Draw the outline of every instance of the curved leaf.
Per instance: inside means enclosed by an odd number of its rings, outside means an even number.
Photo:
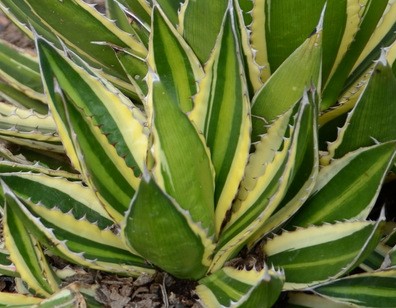
[[[302,97],[304,92],[313,85],[315,88],[320,89],[320,78],[322,29],[321,20],[316,32],[306,39],[302,45],[298,48],[289,56],[256,94],[252,103],[252,123],[253,127],[252,136],[253,141],[259,140],[259,136],[266,131],[265,126],[292,107],[298,99]]]
[[[82,172],[85,180],[97,189],[100,197],[113,217],[120,220],[138,186],[140,170],[143,168],[148,140],[144,127],[145,117],[129,100],[105,80],[95,77],[62,56],[42,39],[38,39],[37,43],[46,89],[50,97],[50,108],[66,151],[76,169]]]
[[[152,28],[152,32],[150,40],[150,50],[148,60],[150,66],[156,73],[167,92],[167,94],[173,103],[180,106],[181,110],[185,112],[191,111],[193,105],[192,98],[197,93],[197,81],[203,77],[203,71],[198,60],[190,48],[175,29],[166,18],[157,4],[153,9]]]
[[[219,0],[215,1],[209,0],[202,0],[198,1],[188,0],[183,3],[179,17],[179,31],[187,42],[195,52],[201,63],[205,63],[209,57],[211,51],[215,45],[216,39],[220,30],[224,14],[228,4],[233,1],[227,0]]]
[[[319,286],[313,289],[314,292],[337,301],[358,305],[361,307],[393,307],[396,301],[396,269],[390,269],[388,270],[380,271],[369,273],[358,274],[339,279]]]
[[[190,279],[198,279],[204,276],[210,263],[210,257],[214,247],[211,239],[201,224],[194,221],[190,213],[182,208],[173,200],[163,192],[153,180],[146,174],[142,180],[139,189],[132,202],[124,222],[123,233],[126,240],[132,248],[136,250],[149,261],[175,276],[179,278]]]
[[[250,144],[250,113],[246,81],[243,77],[244,73],[242,60],[240,56],[241,52],[236,31],[235,19],[233,10],[229,7],[218,40],[210,58],[205,67],[206,74],[199,84],[199,92],[194,99],[195,106],[189,117],[203,134],[210,151],[215,171],[215,190],[216,220],[216,230],[218,234],[221,226],[237,192],[239,184],[242,179],[245,166],[247,162]]]
[[[355,152],[351,152],[342,158],[334,161],[329,165],[320,170],[315,187],[312,194],[299,211],[288,223],[289,227],[296,226],[306,227],[312,224],[321,224],[325,222],[331,223],[338,220],[349,219],[366,219],[375,203],[385,176],[393,161],[395,155],[396,145],[394,142],[391,142],[366,148],[362,148]]]
[[[31,98],[36,99],[41,101],[45,101],[45,98],[43,94],[43,88],[40,76],[39,66],[36,58],[28,53],[14,47],[8,43],[0,39],[0,71],[2,79]]]
[[[281,291],[284,280],[284,275],[282,271],[277,271],[270,269],[264,264],[264,268],[260,270],[252,269],[237,269],[230,267],[225,267],[207,277],[200,280],[199,284],[196,288],[196,292],[205,306],[209,308],[220,307],[266,307],[270,308],[276,301]]]
[[[334,67],[334,72],[331,77],[324,86],[323,93],[323,98],[321,107],[323,111],[336,103],[338,97],[341,93],[346,80],[361,53],[368,42],[369,41],[388,4],[388,0],[368,0],[363,5],[358,1],[348,1],[350,5],[348,9],[352,9],[349,12],[347,9],[347,14],[350,18],[352,26],[350,28],[346,27],[344,38],[349,36],[345,44],[341,45],[339,53],[341,57],[339,64]],[[372,38],[376,41],[378,39]]]
[[[332,225],[323,225],[319,227],[310,227],[290,232],[285,232],[278,236],[267,241],[263,246],[263,251],[267,257],[267,262],[281,268],[285,271],[286,280],[285,289],[300,289],[341,276],[356,267],[373,250],[380,240],[381,234],[381,228],[377,223],[356,221],[354,222],[345,222]]]
[[[339,158],[349,152],[365,146],[371,146],[375,141],[384,142],[396,139],[396,127],[393,125],[395,116],[396,104],[394,99],[396,95],[396,78],[386,59],[384,52],[381,57],[377,62],[370,80],[354,108],[348,115],[345,125],[339,130],[337,140],[330,144],[328,148],[329,154],[321,160],[326,164],[331,157]]]
[[[269,134],[263,136],[261,142],[257,143],[256,151],[251,156],[246,169],[245,177],[240,186],[239,192],[233,205],[232,212],[229,220],[221,232],[215,258],[211,270],[216,270],[228,259],[232,256],[257,232],[262,236],[261,229],[267,220],[275,211],[285,196],[294,176],[296,159],[299,165],[301,158],[296,155],[300,151],[304,152],[308,142],[312,142],[313,135],[304,134],[308,131],[313,134],[313,125],[314,109],[306,94],[294,107],[278,119],[268,128]]]
[[[17,201],[15,196],[5,184],[1,182],[3,192],[5,196],[6,202],[4,213],[4,236],[6,246],[10,253],[10,260],[13,262],[22,278],[29,286],[42,296],[48,296],[58,290],[58,282],[50,266],[47,262],[42,249],[36,238],[31,235],[15,210]]]

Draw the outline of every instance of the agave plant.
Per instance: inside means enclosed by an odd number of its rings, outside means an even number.
[[[0,104],[0,133],[2,140],[0,170],[4,240],[2,244],[0,272],[25,282],[28,294],[0,293],[0,304],[59,305],[77,306],[93,300],[95,290],[74,284],[61,289],[62,277],[47,258],[54,255],[84,267],[132,277],[163,271],[177,278],[197,281],[195,292],[204,307],[271,307],[280,296],[291,305],[314,307],[326,305],[396,306],[396,226],[385,212],[369,219],[381,187],[394,163],[396,147],[396,69],[396,2],[392,0],[297,1],[223,0],[179,1],[107,0],[105,16],[82,0],[0,0],[0,7],[8,17],[35,41],[37,56],[32,56],[4,42],[0,42],[0,95],[7,101]]]

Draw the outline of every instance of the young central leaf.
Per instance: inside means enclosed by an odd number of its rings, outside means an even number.
[[[197,60],[157,6],[155,6],[153,13],[153,29],[150,39],[151,46],[148,60],[150,67],[148,78],[149,87],[148,104],[151,112],[149,120],[152,131],[152,146],[150,150],[154,164],[152,170],[155,179],[161,188],[178,202],[182,208],[190,212],[192,218],[196,223],[200,222],[210,235],[214,235],[214,203],[213,199],[214,189],[213,169],[208,151],[201,137],[184,112],[191,109],[192,105],[191,96],[196,93],[195,76],[199,76],[202,72]]]
[[[234,16],[232,10],[228,10],[224,20],[223,27],[212,55],[205,68],[206,75],[200,84],[200,90],[194,102],[195,106],[190,118],[204,134],[209,148],[216,173],[215,183],[216,225],[217,233],[219,231],[226,212],[230,207],[239,186],[248,157],[250,142],[249,100],[246,83],[242,61],[240,57],[241,51],[238,41]]]
[[[156,72],[171,98],[173,103],[179,105],[184,112],[189,112],[192,108],[192,96],[196,94],[197,90],[196,80],[202,78],[203,73],[199,63],[192,51],[162,13],[158,7],[154,7],[152,26],[152,35],[150,41],[150,45],[149,62],[151,66]]]
[[[163,189],[179,203],[181,207],[189,211],[192,217],[195,222],[201,222],[203,227],[208,229],[210,234],[214,234],[214,203],[213,199],[214,189],[212,165],[206,147],[192,124],[187,117],[172,101],[161,82],[157,81],[152,84],[153,90],[152,94],[154,111],[153,120],[153,144],[151,152],[154,163],[153,172],[155,179]]]

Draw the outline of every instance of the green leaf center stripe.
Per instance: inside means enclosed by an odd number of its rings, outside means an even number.
[[[311,268],[321,268],[327,265],[331,265],[333,266],[337,264],[343,264],[347,262],[345,261],[351,260],[358,255],[361,250],[361,247],[359,247],[347,254],[342,254],[341,256],[338,252],[335,256],[326,256],[326,258],[320,259],[313,261],[308,260],[305,262],[295,262],[282,264],[277,258],[276,265],[281,266],[286,272],[291,269],[294,270],[299,270],[305,271]],[[320,247],[315,247],[315,246],[311,249],[319,251]],[[313,255],[312,250],[307,256]],[[339,244],[338,243],[332,246],[335,247]],[[271,256],[270,258],[269,260],[271,260]]]
[[[148,55],[153,58],[150,63],[157,73],[165,88],[169,93],[170,97],[175,104],[179,104],[181,109],[185,112],[191,111],[192,107],[192,96],[197,93],[196,79],[200,77],[202,73],[198,61],[189,48],[181,39],[178,33],[162,15],[159,8],[155,5],[153,13],[152,36],[150,43],[152,54]]]
[[[256,199],[254,203],[243,212],[243,214],[239,213],[237,218],[232,218],[232,219],[223,232],[220,238],[218,245],[219,250],[223,246],[227,246],[227,243],[238,237],[244,233],[241,231],[247,230],[251,233],[256,230],[257,223],[258,225],[262,219],[262,215],[267,207],[271,202],[271,197],[276,194],[279,190],[279,178],[283,173],[286,165],[285,161],[279,169],[278,169],[273,178],[263,193]],[[257,218],[260,217],[260,220]]]
[[[121,171],[118,163],[108,157],[114,157],[114,153],[110,153],[116,149],[109,147],[104,147],[96,138],[92,138],[92,134],[86,134],[91,131],[94,135],[98,136],[97,128],[90,123],[90,118],[81,118],[79,112],[72,106],[68,106],[67,111],[71,115],[70,120],[76,136],[76,146],[81,147],[82,155],[80,159],[86,164],[88,178],[93,182],[94,186],[110,206],[115,209],[118,213],[123,214],[126,210],[134,194],[135,190],[129,181],[125,177]]]
[[[54,235],[61,241],[65,241],[66,246],[72,251],[76,253],[83,253],[84,258],[97,261],[134,265],[143,266],[145,262],[141,257],[135,256],[127,250],[111,246],[108,244],[103,244],[99,241],[91,240],[82,234],[81,236],[75,233],[68,232],[67,230],[61,229],[54,225],[42,219],[43,223],[49,228],[54,228]],[[148,264],[146,268],[151,268]]]
[[[84,71],[63,58],[56,52],[49,50],[44,41],[40,46],[50,62],[52,72],[54,73],[60,85],[70,98],[73,104],[84,110],[86,116],[93,117],[93,124],[99,127],[101,131],[107,138],[109,143],[115,147],[119,156],[124,158],[128,166],[133,168],[135,175],[139,175],[140,171],[136,166],[141,166],[142,162],[137,162],[132,153],[135,143],[145,142],[143,137],[139,136],[139,131],[142,136],[143,127],[133,118],[132,111],[123,103],[119,97],[109,89],[99,87],[100,81],[95,80],[87,74],[81,75]],[[111,103],[117,103],[119,109],[118,111],[111,107]],[[129,140],[133,140],[133,135],[139,139],[134,142]],[[125,123],[128,119],[130,123]],[[142,152],[142,149],[136,151]]]
[[[172,101],[162,83],[158,80],[153,83],[152,94],[154,111],[153,118],[153,146],[150,152],[153,154],[154,164],[153,173],[156,180],[159,184],[169,195],[173,197],[182,208],[189,211],[195,222],[201,222],[203,227],[208,229],[208,234],[211,235],[214,233],[213,170],[205,144],[188,118]]]
[[[226,184],[227,178],[237,154],[237,150],[248,150],[239,148],[241,142],[240,138],[248,139],[248,136],[241,136],[244,130],[248,115],[247,111],[246,92],[240,77],[241,71],[241,64],[238,57],[238,47],[235,41],[235,34],[231,25],[231,19],[228,13],[224,28],[219,56],[212,68],[211,76],[214,76],[211,85],[211,92],[209,106],[205,122],[205,132],[207,144],[211,150],[213,163],[216,170],[216,178],[215,203],[217,203]]]
[[[7,246],[11,248],[11,253],[10,257],[14,264],[21,266],[21,271],[25,267],[29,268],[30,273],[24,273],[24,278],[28,281],[30,281],[26,274],[33,276],[35,280],[40,277],[39,281],[40,285],[45,290],[35,290],[42,294],[44,291],[49,293],[43,293],[47,296],[52,290],[48,286],[42,274],[42,270],[38,265],[39,261],[33,248],[37,244],[28,233],[23,224],[12,211],[10,208],[11,204],[6,207],[6,218],[5,222],[7,226],[5,231],[6,235],[6,240]],[[7,234],[13,234],[12,238],[7,236]],[[17,246],[17,250],[13,250],[16,248]]]
[[[85,218],[92,223],[96,223],[102,229],[112,225],[114,223],[103,209],[101,204],[97,200],[95,195],[89,188],[83,187],[81,183],[74,183],[58,178],[47,177],[40,174],[22,174],[24,173],[12,174],[1,174],[2,178],[7,184],[19,197],[34,203],[39,203],[50,209],[55,207],[59,209],[64,213],[71,212],[76,219]],[[42,193],[44,189],[47,193]]]
[[[333,289],[329,288],[333,296],[340,295],[345,296],[345,292],[348,292],[349,295],[358,295],[365,294],[365,296],[369,297],[373,296],[378,297],[378,296],[388,298],[395,298],[394,290],[396,286],[395,279],[388,279],[386,280],[381,280],[382,285],[378,285],[378,282],[372,282],[372,285],[368,286],[355,286],[357,287],[352,286],[348,288],[338,290],[334,288]],[[375,286],[375,288],[372,287]]]
[[[111,47],[102,45],[94,44],[97,43],[113,44],[122,47],[132,47],[136,55],[144,57],[147,51],[143,45],[127,33],[116,27],[113,22],[102,15],[94,8],[82,1],[71,0],[67,1],[37,0],[24,0],[32,9],[34,13],[38,16],[41,23],[64,41],[67,41],[69,46],[73,46],[73,48],[93,62],[104,64],[108,71],[116,71],[123,75],[121,66],[116,59],[115,55]],[[76,37],[76,33],[85,33],[90,35],[85,37]],[[68,29],[68,31],[63,30]]]

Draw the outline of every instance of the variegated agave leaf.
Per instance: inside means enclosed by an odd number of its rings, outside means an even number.
[[[196,1],[146,0],[107,0],[104,15],[82,0],[24,0],[18,1],[0,0],[0,9],[36,41],[37,57],[32,57],[0,41],[0,95],[9,102],[0,106],[0,137],[21,147],[20,152],[0,146],[0,175],[2,186],[0,213],[4,216],[5,245],[0,252],[0,272],[23,278],[34,293],[49,299],[29,298],[28,303],[42,306],[84,304],[81,294],[92,300],[94,286],[86,292],[74,286],[59,291],[58,280],[46,258],[45,249],[69,262],[93,269],[131,276],[162,270],[180,279],[192,279],[198,282],[196,292],[206,307],[271,307],[283,291],[289,303],[303,306],[346,305],[374,306],[378,303],[390,306],[395,296],[385,288],[394,284],[396,257],[395,226],[381,215],[377,223],[367,220],[395,156],[394,102],[396,46],[395,45],[395,0],[290,1],[242,0]],[[15,304],[25,299],[17,296],[14,301],[0,295],[0,303]],[[245,257],[256,262],[229,260],[236,256]],[[357,267],[368,272],[355,275],[348,274]],[[378,285],[364,294],[371,282]],[[58,162],[67,156],[74,171],[66,161]]]

